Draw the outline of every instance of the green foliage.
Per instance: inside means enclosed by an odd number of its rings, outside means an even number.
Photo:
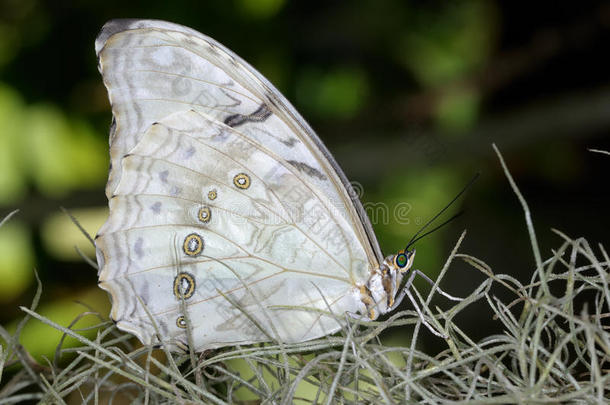
[[[28,135],[22,138],[27,141],[26,152],[32,154],[30,172],[37,186],[43,193],[56,196],[78,187],[84,187],[101,184],[106,176],[107,157],[104,151],[104,147],[100,140],[96,138],[91,128],[86,123],[66,119],[60,111],[50,106],[36,106],[28,111],[27,122],[23,131]]]
[[[73,189],[102,184],[106,175],[107,159],[103,144],[88,124],[82,121],[68,118],[57,108],[50,105],[40,105],[26,106],[15,91],[0,84],[0,161],[0,203],[13,203],[24,198],[28,184],[34,183],[39,191],[45,195],[58,197]]]
[[[400,42],[400,59],[404,65],[410,71],[423,87],[442,90],[437,94],[438,104],[435,114],[436,122],[441,133],[445,132],[452,133],[472,128],[477,121],[481,96],[478,88],[468,86],[470,81],[486,64],[494,47],[496,19],[495,10],[490,1],[483,0],[452,3],[441,9],[433,8],[428,11],[420,9],[412,13],[410,30],[404,33]]]
[[[0,234],[0,281],[0,303],[10,301],[24,292],[33,278],[32,270],[34,257],[30,243],[31,236],[29,230],[22,224],[17,221],[13,221],[3,225]]]
[[[246,16],[253,18],[260,19],[266,19],[271,17],[278,13],[284,5],[285,1],[283,0],[240,0],[237,2],[240,11]]]
[[[19,97],[16,92],[6,86],[0,85],[0,124],[3,128],[0,132],[0,203],[9,203],[20,199],[25,195],[27,183],[26,178],[23,174],[26,163],[22,158],[20,141],[23,133],[23,106]]]
[[[342,119],[352,118],[363,106],[368,96],[368,82],[363,70],[353,67],[335,68],[328,71],[312,68],[304,71],[297,86],[297,97],[300,105],[313,114],[319,117]]]
[[[478,119],[481,97],[478,92],[470,88],[464,87],[458,87],[447,91],[443,97],[439,100],[439,104],[436,113],[436,124],[442,132],[448,134],[463,133],[474,126]]]
[[[428,11],[421,9],[414,10],[411,16],[411,29],[402,37],[402,60],[404,64],[419,80],[425,86],[436,87],[446,84],[455,79],[471,73],[482,67],[488,57],[493,45],[495,16],[493,7],[490,2],[482,0],[465,2],[457,2],[441,9],[432,8]]]
[[[53,256],[66,261],[81,261],[83,254],[88,257],[95,257],[95,248],[79,229],[75,227],[70,217],[63,212],[58,212],[51,215],[42,223],[41,230],[41,239],[45,247]],[[102,207],[100,208],[78,209],[70,209],[70,214],[77,218],[79,223],[89,235],[94,235],[108,217],[108,207]]]

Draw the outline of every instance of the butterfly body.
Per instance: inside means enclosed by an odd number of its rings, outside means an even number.
[[[109,292],[113,301],[112,317],[120,328],[133,333],[146,343],[165,342],[174,347],[186,346],[186,329],[192,334],[195,350],[273,340],[300,342],[339,331],[346,312],[369,320],[392,309],[403,276],[411,269],[414,251],[383,258],[365,211],[338,165],[315,133],[277,90],[248,64],[215,41],[191,29],[167,22],[147,20],[113,20],[105,25],[96,42],[99,67],[109,94],[114,116],[110,139],[111,170],[106,190],[111,214],[96,236],[100,286]]]

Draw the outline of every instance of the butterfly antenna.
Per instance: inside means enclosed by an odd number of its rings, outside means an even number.
[[[412,239],[407,246],[406,249],[420,240],[426,236],[436,231],[442,227],[449,223],[464,213],[464,211],[460,211],[439,225],[421,235],[415,239]]]
[[[453,199],[433,217],[416,232],[407,244],[404,251],[407,251],[411,245],[412,245],[423,237],[437,230],[462,214],[464,212],[461,212],[453,216],[438,226],[420,236],[421,233],[429,226],[451,206],[461,195],[465,193],[479,177],[481,173],[476,173],[473,177]]]

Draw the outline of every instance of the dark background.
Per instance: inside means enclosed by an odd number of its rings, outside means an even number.
[[[78,1],[0,0],[0,216],[18,208],[20,212],[0,230],[0,322],[11,329],[22,315],[17,306],[29,304],[35,292],[34,268],[44,284],[41,311],[64,325],[85,309],[78,301],[107,314],[109,307],[105,293],[96,288],[96,272],[75,253],[74,244],[92,259],[93,249],[59,209],[67,207],[93,236],[106,217],[104,189],[107,172],[107,133],[111,117],[105,89],[97,70],[93,44],[98,31],[107,20],[122,17],[163,19],[186,25],[217,39],[260,70],[295,106],[326,143],[350,179],[357,182],[364,202],[382,204],[391,214],[398,204],[409,204],[408,223],[398,223],[394,215],[374,219],[378,237],[386,255],[401,249],[424,221],[434,215],[479,171],[482,177],[449,212],[466,211],[463,216],[417,244],[416,267],[435,278],[463,229],[469,230],[460,251],[482,259],[497,273],[507,273],[527,283],[535,265],[522,211],[490,146],[496,142],[531,209],[543,259],[562,244],[552,227],[572,237],[586,237],[592,245],[605,242],[608,228],[607,198],[609,157],[586,149],[610,149],[610,67],[607,56],[610,37],[610,7],[607,2],[419,1],[322,1],[292,2],[279,0],[149,1]],[[452,295],[466,295],[484,278],[466,265],[455,262],[441,286]],[[476,340],[492,332],[495,324],[486,311],[475,307],[457,320]],[[33,324],[23,332],[23,342],[36,354],[48,353],[58,340],[35,338],[50,331]],[[406,344],[410,329],[388,337],[395,344]],[[428,334],[425,339],[433,345],[436,338]]]

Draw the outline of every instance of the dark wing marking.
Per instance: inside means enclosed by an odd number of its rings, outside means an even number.
[[[247,115],[241,114],[234,114],[229,116],[225,118],[224,123],[228,126],[234,128],[245,123],[250,122],[262,122],[266,120],[272,113],[270,109],[263,103],[257,110],[252,113]]]
[[[325,180],[328,178],[324,174],[317,169],[303,162],[301,162],[293,160],[288,160],[287,162],[289,163],[300,171],[306,174],[311,177],[315,177],[321,180]]]

